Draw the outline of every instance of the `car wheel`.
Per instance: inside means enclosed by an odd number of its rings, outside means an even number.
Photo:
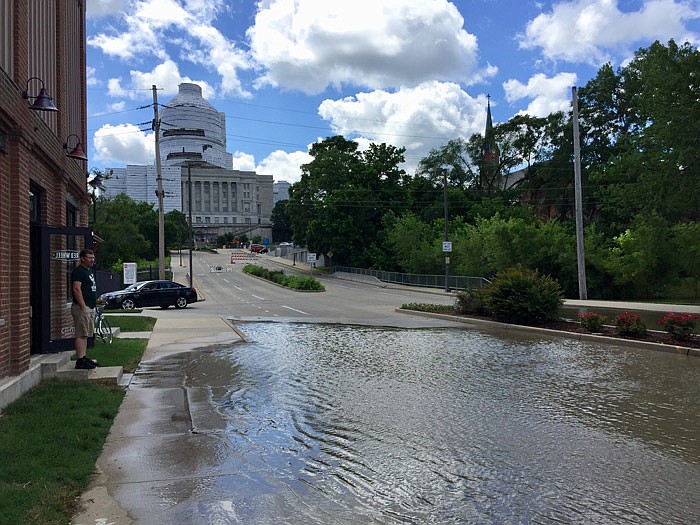
[[[135,304],[133,300],[131,299],[125,299],[122,303],[121,305],[122,309],[127,310],[131,310],[135,308]]]
[[[179,309],[184,308],[186,307],[188,303],[186,298],[182,296],[181,296],[177,298],[175,305],[175,307]]]

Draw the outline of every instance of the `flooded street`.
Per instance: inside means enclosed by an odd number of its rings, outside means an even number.
[[[194,433],[216,435],[219,445],[206,461],[224,472],[237,472],[236,476],[207,477],[207,486],[192,489],[215,495],[226,504],[207,512],[211,523],[299,523],[340,524],[389,523],[700,523],[700,435],[699,360],[671,354],[603,346],[559,339],[503,337],[475,331],[448,329],[407,330],[325,325],[253,323],[240,325],[250,342],[223,349],[172,356],[170,383],[184,382],[194,412],[210,413],[193,419]]]

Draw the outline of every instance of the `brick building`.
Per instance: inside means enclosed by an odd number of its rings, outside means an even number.
[[[70,275],[78,251],[93,242],[86,224],[89,199],[87,191],[87,168],[82,146],[86,139],[86,71],[85,0],[0,0],[0,262],[0,383],[21,375],[24,382],[31,367],[33,355],[73,349],[73,328],[70,313]]]

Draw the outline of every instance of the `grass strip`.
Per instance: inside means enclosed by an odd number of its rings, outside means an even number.
[[[0,470],[0,524],[41,524],[48,525],[69,523],[76,510],[78,497],[89,485],[95,464],[125,394],[124,390],[115,386],[83,382],[51,381],[39,385],[5,408],[0,419],[0,456],[2,463]]]
[[[111,314],[106,317],[113,328],[118,327],[120,328],[122,332],[131,332],[152,331],[156,322],[156,318],[145,316],[115,315]]]
[[[133,373],[136,369],[140,361],[148,343],[148,339],[126,338],[114,338],[111,344],[105,343],[96,337],[94,348],[88,349],[87,354],[89,358],[97,361],[101,367],[114,366],[122,366],[124,372]],[[71,358],[75,360],[75,355]]]

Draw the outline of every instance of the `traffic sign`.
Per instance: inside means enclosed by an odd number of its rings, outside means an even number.
[[[450,241],[443,241],[442,246],[442,251],[445,252],[452,252],[452,242]]]

